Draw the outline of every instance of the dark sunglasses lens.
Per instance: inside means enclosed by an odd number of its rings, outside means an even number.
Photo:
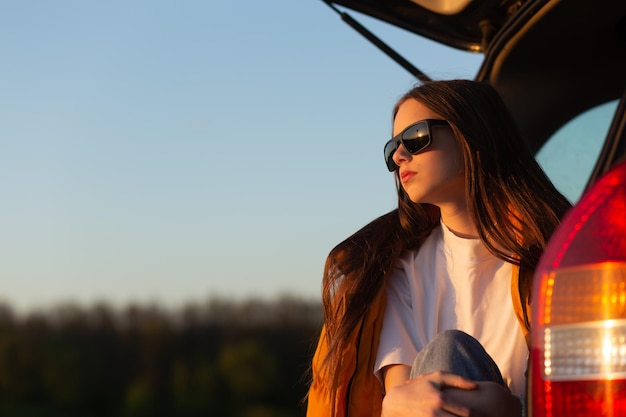
[[[408,152],[412,154],[416,154],[425,148],[430,144],[430,138],[429,131],[427,123],[422,122],[409,127],[402,135],[402,142]]]
[[[416,154],[418,153],[430,145],[431,140],[428,121],[421,121],[410,126],[400,133],[401,143],[410,154]],[[384,150],[385,161],[389,171],[395,171],[398,167],[394,161],[393,156],[399,145],[400,140],[398,135],[386,143]],[[445,122],[439,123],[433,123],[434,124],[445,124]]]
[[[397,149],[397,145],[395,140],[392,139],[385,144],[384,150],[384,154],[386,165],[389,171],[394,171],[397,167],[397,166],[393,160],[393,155]]]

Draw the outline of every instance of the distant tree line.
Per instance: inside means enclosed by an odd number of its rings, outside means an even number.
[[[273,301],[252,300],[241,302],[213,299],[201,304],[191,304],[174,311],[155,306],[134,305],[123,308],[113,308],[105,304],[88,307],[65,305],[17,316],[7,304],[0,305],[0,415],[16,417],[111,417],[175,416],[180,417],[210,416],[219,417],[300,417],[306,415],[303,403],[308,383],[308,369],[321,325],[321,305],[286,296]]]

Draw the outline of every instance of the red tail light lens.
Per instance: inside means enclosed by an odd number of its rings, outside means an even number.
[[[626,416],[626,161],[612,169],[593,186],[567,215],[553,236],[536,271],[533,292],[533,318],[531,364],[531,412],[534,417],[573,417]]]

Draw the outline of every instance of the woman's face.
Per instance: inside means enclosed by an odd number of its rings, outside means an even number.
[[[431,129],[431,145],[415,155],[408,153],[404,146],[399,146],[392,158],[399,167],[399,176],[402,187],[412,201],[418,203],[427,203],[440,206],[450,203],[459,203],[464,202],[465,196],[463,166],[463,159],[459,143],[449,126],[441,125],[433,125]],[[399,107],[393,125],[393,135],[395,136],[414,123],[426,119],[442,119],[442,117],[436,114],[421,103],[412,98],[403,102]]]

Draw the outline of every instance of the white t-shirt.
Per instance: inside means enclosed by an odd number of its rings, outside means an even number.
[[[380,379],[382,367],[393,364],[403,364],[411,366],[418,352],[441,331],[451,329],[461,330],[476,338],[498,365],[504,380],[515,395],[525,395],[525,372],[527,363],[528,349],[513,308],[510,289],[512,265],[493,256],[479,239],[459,238],[442,223],[440,227],[435,228],[420,248],[399,259],[387,285],[387,301],[374,371]]]

